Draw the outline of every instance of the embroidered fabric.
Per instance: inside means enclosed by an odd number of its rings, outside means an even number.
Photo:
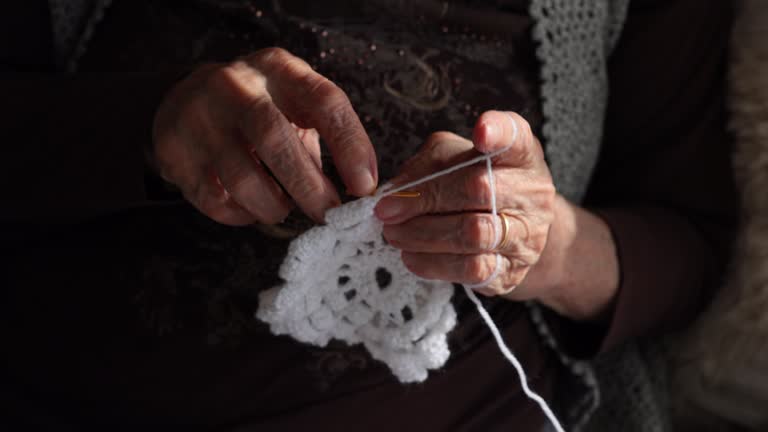
[[[453,291],[451,283],[426,280],[413,275],[403,264],[398,250],[386,244],[382,236],[382,224],[373,214],[373,208],[381,197],[367,197],[330,210],[326,216],[327,225],[315,227],[292,242],[279,272],[284,284],[261,293],[257,318],[269,324],[272,332],[279,335],[288,335],[302,342],[324,346],[333,338],[352,344],[362,343],[374,358],[387,364],[401,382],[418,382],[427,379],[428,370],[441,367],[450,355],[446,335],[456,325],[456,313],[450,301]]]

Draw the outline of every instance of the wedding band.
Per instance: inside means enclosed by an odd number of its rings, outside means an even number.
[[[496,251],[500,251],[505,249],[510,246],[511,242],[510,233],[510,224],[505,214],[500,212],[498,215],[500,219],[501,225],[501,234],[499,238],[499,241],[496,247]]]

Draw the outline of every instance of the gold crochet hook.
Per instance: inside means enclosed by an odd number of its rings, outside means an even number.
[[[391,196],[395,197],[408,198],[417,198],[421,196],[421,193],[417,191],[405,190],[397,192],[396,192],[390,195]]]
[[[421,192],[417,191],[413,191],[405,190],[404,191],[396,192],[389,196],[395,196],[399,198],[417,198],[421,196]]]
[[[402,190],[404,191],[400,191],[390,194],[389,196],[395,197],[408,198],[417,198],[421,196],[421,192],[410,190]],[[379,191],[375,191],[372,195],[372,196],[376,195]]]

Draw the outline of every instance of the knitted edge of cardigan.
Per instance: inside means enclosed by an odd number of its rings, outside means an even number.
[[[534,40],[538,43],[537,55],[541,63],[541,92],[545,122],[542,131],[549,163],[558,192],[573,202],[581,202],[593,173],[599,154],[608,95],[607,58],[618,40],[627,12],[629,0],[602,0],[584,1],[562,0],[531,0],[529,11],[536,22],[533,31]]]

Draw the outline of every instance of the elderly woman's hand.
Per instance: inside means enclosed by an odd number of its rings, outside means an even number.
[[[422,150],[405,164],[402,172],[392,183],[403,184],[477,156],[478,152],[489,153],[509,146],[508,150],[493,158],[497,210],[499,217],[490,214],[492,194],[486,164],[476,164],[415,187],[421,194],[418,198],[386,197],[377,205],[376,214],[385,224],[384,236],[391,245],[402,250],[403,261],[412,272],[424,278],[471,284],[489,283],[476,290],[487,295],[503,295],[514,300],[537,299],[566,315],[578,318],[594,318],[607,309],[618,285],[618,272],[611,238],[601,221],[589,213],[570,204],[556,193],[542,148],[526,121],[517,114],[491,111],[483,114],[478,120],[473,133],[473,142],[451,133],[441,132],[432,135]],[[606,269],[580,264],[584,257],[573,256],[574,252],[594,254],[587,259],[605,259]],[[507,228],[505,238],[496,243],[495,229],[501,230],[505,224]],[[600,275],[583,275],[578,269],[579,265]],[[496,252],[501,256],[497,276],[492,280],[497,265]],[[582,283],[589,288],[580,292]]]
[[[195,71],[172,90],[161,105],[155,118],[154,137],[154,157],[162,178],[180,187],[186,199],[211,218],[225,224],[278,223],[288,215],[294,201],[305,213],[322,222],[325,210],[341,202],[334,187],[321,171],[318,132],[326,140],[337,168],[349,192],[359,196],[369,194],[375,189],[377,181],[376,159],[372,145],[346,95],[330,81],[312,70],[308,64],[282,49],[270,48],[255,53],[230,64],[205,66]]]

